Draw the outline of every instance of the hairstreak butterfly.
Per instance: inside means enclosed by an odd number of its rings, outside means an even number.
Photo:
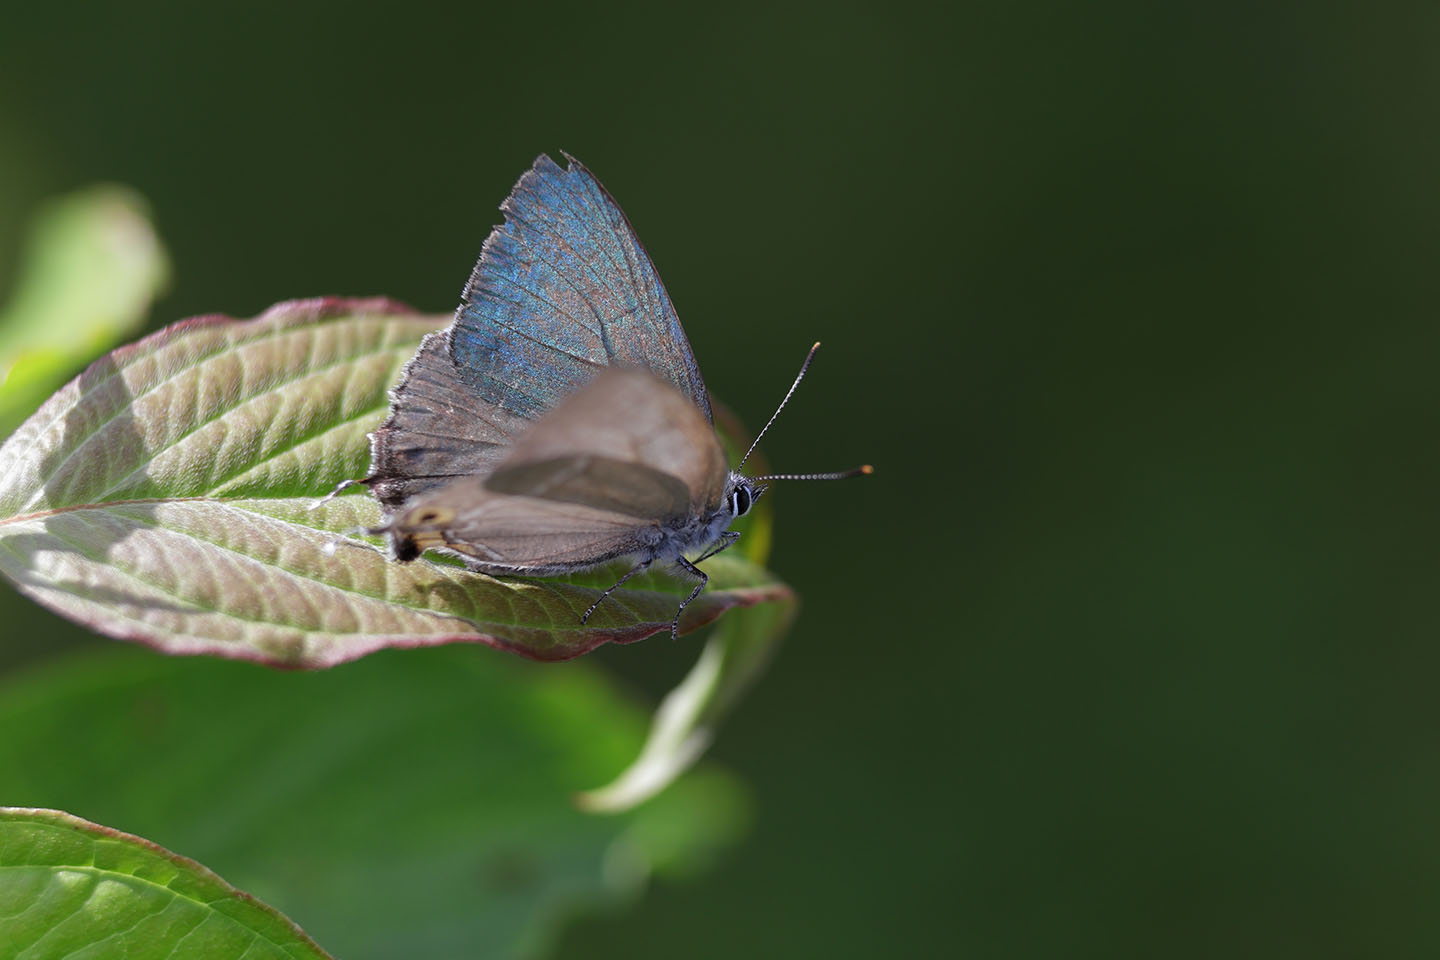
[[[696,582],[670,623],[673,636],[684,608],[702,592],[708,577],[696,564],[733,544],[740,534],[726,529],[777,479],[832,479],[870,473],[869,466],[839,473],[748,477],[730,468],[712,426],[710,401],[684,331],[655,269],[619,206],[589,171],[569,156],[566,169],[542,154],[500,207],[506,218],[488,237],[451,326],[425,338],[392,394],[391,416],[372,436],[372,464],[365,483],[383,504],[392,556],[408,562],[432,547],[460,556],[470,567],[492,575],[555,575],[589,568],[619,557],[633,557],[634,565],[584,612],[582,623],[620,585],[655,562],[669,562]],[[781,405],[783,409],[816,352],[813,347]]]

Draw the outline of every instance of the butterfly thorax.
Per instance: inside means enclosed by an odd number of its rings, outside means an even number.
[[[657,559],[673,559],[684,554],[704,550],[720,542],[732,522],[747,513],[765,489],[739,473],[732,471],[727,476],[723,494],[718,504],[689,517],[678,518],[671,524],[666,524],[666,548],[663,553],[657,552]]]

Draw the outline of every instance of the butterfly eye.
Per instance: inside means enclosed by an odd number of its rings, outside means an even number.
[[[731,512],[734,517],[744,516],[751,509],[753,498],[749,485],[741,484],[736,486],[731,495],[730,502]]]

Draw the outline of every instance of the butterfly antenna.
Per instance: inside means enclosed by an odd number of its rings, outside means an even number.
[[[871,465],[867,464],[850,470],[835,472],[808,474],[794,474],[768,475],[750,478],[753,482],[761,482],[777,480],[835,480],[873,474],[874,470]]]
[[[807,372],[820,346],[820,342],[816,342],[809,351],[794,381],[774,413],[765,426],[759,433],[748,450],[734,470],[739,471],[754,451],[765,434],[784,408]]]

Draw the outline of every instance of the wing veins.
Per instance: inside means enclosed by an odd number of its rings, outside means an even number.
[[[515,334],[540,346],[545,347],[577,361],[591,366],[600,367],[605,365],[555,345],[542,340],[504,322],[497,318],[487,317],[487,321],[499,328]],[[579,320],[557,305],[551,304],[559,312],[579,324]],[[513,300],[504,300],[516,306],[524,306],[520,302]],[[537,296],[537,299],[548,302],[543,298]]]
[[[552,309],[556,313],[580,326],[588,332],[599,336],[599,331],[593,330],[583,323],[580,318],[576,316],[564,307],[536,291],[522,284],[516,279],[508,275],[497,275],[496,279],[520,291]],[[497,297],[500,301],[519,307],[527,306],[519,300]],[[554,270],[559,274],[554,265],[547,261],[543,261]],[[589,306],[589,302],[581,293],[581,297]],[[581,292],[577,289],[577,295]]]
[[[606,281],[601,271],[595,267],[593,257],[581,255],[563,234],[549,227],[548,221],[546,225],[550,235],[562,246],[576,256],[577,261],[581,263],[597,285],[610,293],[612,299],[626,299],[623,297],[616,297],[617,290]],[[562,188],[557,190],[562,204],[574,222],[587,223],[587,219],[578,213],[571,201],[571,195],[574,191]],[[571,282],[572,287],[590,307],[603,328],[605,321],[595,310],[593,302]],[[621,272],[620,264],[616,263],[607,250],[602,250],[601,255],[617,274]],[[553,263],[537,252],[536,259],[551,267],[559,275],[564,276]],[[535,220],[527,219],[525,223],[535,229],[537,233],[541,232]],[[610,225],[608,215],[604,219],[607,228],[613,236],[615,232]],[[546,182],[554,189],[554,183],[547,178]],[[531,249],[531,244],[522,240],[524,246]],[[593,235],[594,231],[587,229],[586,234]],[[602,213],[608,212],[602,209]]]
[[[605,327],[608,320],[598,311],[596,302],[577,284],[568,271],[563,271],[528,240],[517,237],[517,242],[526,248],[534,260],[546,265],[573,290],[586,305],[599,326],[599,331],[585,326],[588,331],[605,340]],[[557,233],[550,234],[558,244],[575,255],[577,262],[582,264],[586,272],[591,274],[597,285],[610,293],[613,300],[615,292],[592,265],[590,258],[581,256],[569,242]]]
[[[629,256],[623,253],[625,237],[615,230],[614,226],[610,223],[609,208],[613,205],[618,211],[618,205],[612,203],[606,204],[602,195],[598,210],[605,225],[610,234],[621,242],[617,244],[622,248],[622,255],[626,261],[626,268],[624,272],[629,275],[632,282],[629,286],[632,291],[636,289],[634,272],[630,268]],[[621,266],[610,256],[609,249],[601,251],[603,257],[618,275],[621,271]],[[566,191],[564,197],[563,202],[566,208],[572,216],[577,214],[576,208],[571,201],[570,191]],[[592,271],[597,273],[597,277],[606,288],[613,293],[615,289],[598,276],[599,272],[592,267],[588,258],[585,263]],[[593,177],[582,174],[584,181],[585,192],[588,193],[590,187],[595,185]],[[633,235],[633,228],[629,228],[628,221],[624,221],[632,239]],[[587,218],[580,216],[578,221],[584,223],[589,222]],[[653,311],[647,311],[647,315],[654,317]],[[588,198],[585,206],[590,207]],[[626,220],[622,212],[622,220]]]

